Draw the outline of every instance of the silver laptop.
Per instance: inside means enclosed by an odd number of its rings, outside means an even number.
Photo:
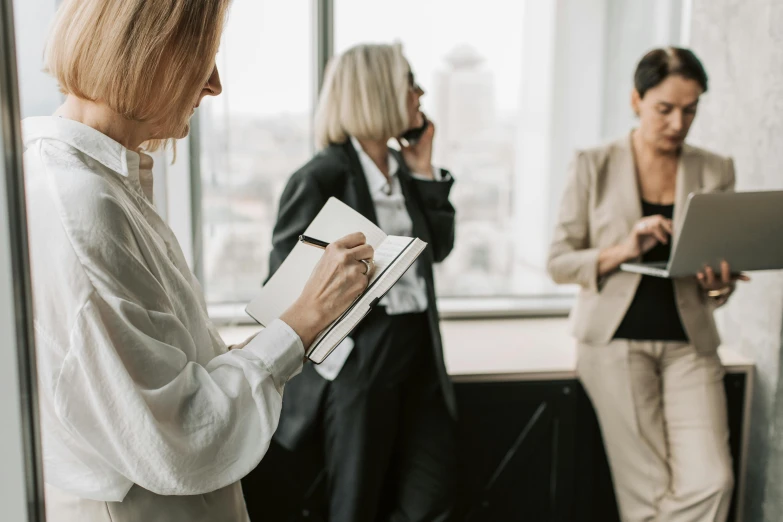
[[[783,191],[764,191],[758,192],[716,193],[690,194],[686,204],[683,222],[679,235],[674,238],[669,262],[655,263],[623,263],[620,270],[665,278],[673,278],[694,275],[706,266],[710,266],[719,273],[721,260],[727,260],[733,272],[778,269],[783,269]]]

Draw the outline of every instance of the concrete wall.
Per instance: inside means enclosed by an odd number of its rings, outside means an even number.
[[[690,31],[692,48],[702,58],[710,77],[710,90],[703,99],[692,135],[692,142],[733,156],[736,161],[738,190],[783,189],[783,2],[776,0],[693,0]],[[780,363],[783,325],[783,274],[778,272],[752,274],[753,281],[741,287],[726,308],[719,313],[719,322],[725,343],[734,345],[757,364],[744,521],[783,521],[783,367]],[[780,230],[783,241],[783,223],[776,223]]]

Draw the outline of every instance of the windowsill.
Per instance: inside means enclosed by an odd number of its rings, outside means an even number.
[[[574,295],[564,295],[515,297],[496,297],[442,298],[438,299],[438,307],[441,319],[445,321],[477,319],[495,319],[565,317],[569,314],[574,302]],[[255,325],[255,323],[245,312],[246,304],[239,303],[208,304],[209,315],[215,324],[222,326]]]
[[[576,343],[570,333],[569,321],[565,318],[518,318],[516,319],[458,320],[443,321],[440,328],[443,336],[445,361],[449,373],[455,381],[517,381],[540,380],[568,380],[577,378],[576,365]],[[752,372],[753,362],[728,345],[718,351],[722,361],[729,373]],[[258,330],[258,326],[232,326],[219,329],[227,344],[234,344],[242,341]]]

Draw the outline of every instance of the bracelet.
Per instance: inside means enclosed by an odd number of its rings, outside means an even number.
[[[707,293],[708,296],[712,298],[719,298],[727,295],[732,291],[732,287],[731,286],[727,286],[723,288],[716,290],[709,290]]]

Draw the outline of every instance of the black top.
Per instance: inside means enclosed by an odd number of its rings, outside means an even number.
[[[658,341],[679,341],[688,342],[676,304],[673,280],[643,275],[633,300],[614,336],[615,339],[647,340]],[[658,244],[642,257],[643,262],[655,262],[668,261],[671,250],[671,242],[664,244]],[[662,215],[670,219],[673,215],[674,205],[659,205],[642,201],[643,216]]]

